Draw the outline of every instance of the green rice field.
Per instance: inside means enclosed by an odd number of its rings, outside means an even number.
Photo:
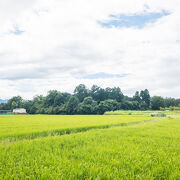
[[[0,179],[91,179],[176,179],[180,179],[180,116],[176,114],[165,117],[152,117],[147,113],[142,114],[104,115],[74,115],[70,116],[46,115],[14,115],[0,116]]]
[[[83,131],[94,128],[106,128],[111,126],[126,125],[133,123],[137,123],[142,121],[146,121],[156,119],[149,116],[130,116],[126,115],[122,116],[118,116],[112,115],[113,116],[91,115],[8,115],[3,115],[5,116],[0,116],[0,139],[3,139],[8,137],[11,138],[19,138],[28,137],[30,138],[38,136],[45,136],[53,134],[67,134],[72,132],[73,131]]]

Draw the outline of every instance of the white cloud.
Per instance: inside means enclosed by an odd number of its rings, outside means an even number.
[[[178,0],[167,0],[165,4],[163,0],[129,0],[125,1],[119,0],[101,0],[97,1],[79,0],[59,0],[34,0],[30,1],[26,0],[7,0],[0,3],[0,22],[1,26],[0,33],[0,98],[8,98],[14,95],[21,95],[25,98],[31,98],[36,94],[44,94],[51,89],[55,89],[72,92],[75,86],[80,83],[84,83],[89,87],[93,84],[97,84],[104,87],[109,86],[120,86],[124,92],[130,95],[136,90],[148,88],[152,95],[156,94],[164,96],[180,97],[179,93],[180,87],[178,80],[180,76],[180,22],[180,6]],[[107,20],[110,14],[120,14],[124,13],[129,14],[138,13],[146,11],[153,12],[158,12],[164,10],[170,11],[170,15],[162,18],[155,23],[149,25],[142,29],[128,28],[103,28],[96,22],[102,20]],[[130,74],[125,78],[102,79],[82,79],[85,75],[98,73],[101,72],[112,74]],[[18,35],[12,33],[14,26],[25,32]]]

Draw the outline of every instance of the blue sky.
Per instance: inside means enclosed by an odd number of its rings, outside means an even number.
[[[166,16],[170,14],[169,12],[164,10],[165,11],[159,12],[150,12],[152,13],[145,12],[138,14],[130,14],[126,15],[126,14],[113,15],[109,15],[110,20],[106,21],[99,21],[99,24],[103,26],[104,27],[110,28],[113,27],[123,27],[130,28],[132,27],[141,28],[145,27],[148,23],[153,23],[164,16]]]

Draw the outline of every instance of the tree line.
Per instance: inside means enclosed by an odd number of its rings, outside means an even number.
[[[29,114],[89,114],[103,114],[107,111],[124,110],[159,110],[165,108],[180,106],[180,99],[168,98],[164,98],[160,96],[155,96],[151,97],[149,92],[147,89],[139,91],[136,91],[133,97],[129,97],[124,95],[119,87],[112,88],[108,87],[104,89],[94,84],[89,90],[84,84],[79,84],[75,89],[73,94],[65,92],[61,92],[56,90],[52,90],[48,92],[47,96],[38,95],[33,98],[33,100],[23,100],[21,96],[16,96],[9,99],[7,103],[0,104],[0,110],[12,110],[16,108],[25,108]]]

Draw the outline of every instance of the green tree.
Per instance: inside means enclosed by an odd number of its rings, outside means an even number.
[[[81,84],[79,85],[75,88],[74,93],[78,98],[81,103],[83,101],[85,97],[87,97],[89,92],[88,91],[88,90],[84,84]]]
[[[83,102],[78,105],[78,113],[81,114],[95,114],[96,112],[97,106],[97,102],[92,99],[94,98],[90,97],[85,97],[87,98],[84,98]]]
[[[136,91],[134,97],[133,95],[133,100],[139,102],[137,103],[141,103],[141,99],[139,91]]]
[[[103,114],[107,111],[112,111],[120,109],[119,108],[119,104],[116,100],[108,99],[109,100],[102,101],[99,103],[98,108],[97,110],[98,114]]]
[[[160,110],[160,107],[164,108],[165,106],[164,99],[160,96],[153,96],[151,102],[151,106],[153,110]]]
[[[117,101],[118,102],[122,102],[122,101],[124,97],[123,93],[122,93],[120,88],[119,87],[115,87],[113,88],[106,88],[105,90],[106,98],[108,99],[112,99]]]
[[[55,97],[54,102],[54,106],[60,106],[66,103],[70,97],[72,95],[68,93],[64,93],[58,92],[58,93]]]
[[[150,106],[151,98],[148,90],[146,89],[144,90],[143,90],[140,92],[141,102],[143,106],[141,106],[145,109],[148,109]]]
[[[77,109],[79,102],[78,98],[75,96],[71,96],[68,101],[66,105],[66,110],[67,114],[76,114],[77,113]]]
[[[9,109],[11,109],[11,110],[15,108],[22,108],[23,106],[23,101],[22,97],[18,96],[16,96],[12,97],[12,98],[8,100],[7,104],[8,104]]]
[[[176,106],[176,100],[173,98],[166,98],[164,99],[165,107]]]
[[[103,100],[108,99],[106,95],[106,93],[104,89],[99,87],[100,86],[94,85],[91,87],[90,94],[93,99],[99,103],[101,101],[105,101]]]
[[[176,99],[175,102],[177,107],[178,105],[180,108],[180,99]]]
[[[57,96],[59,92],[56,90],[50,90],[48,93],[48,94],[45,99],[45,106],[47,107],[51,106],[55,106],[54,102],[56,97]]]
[[[126,110],[132,110],[132,105],[131,101],[123,101],[121,104],[121,109]]]

